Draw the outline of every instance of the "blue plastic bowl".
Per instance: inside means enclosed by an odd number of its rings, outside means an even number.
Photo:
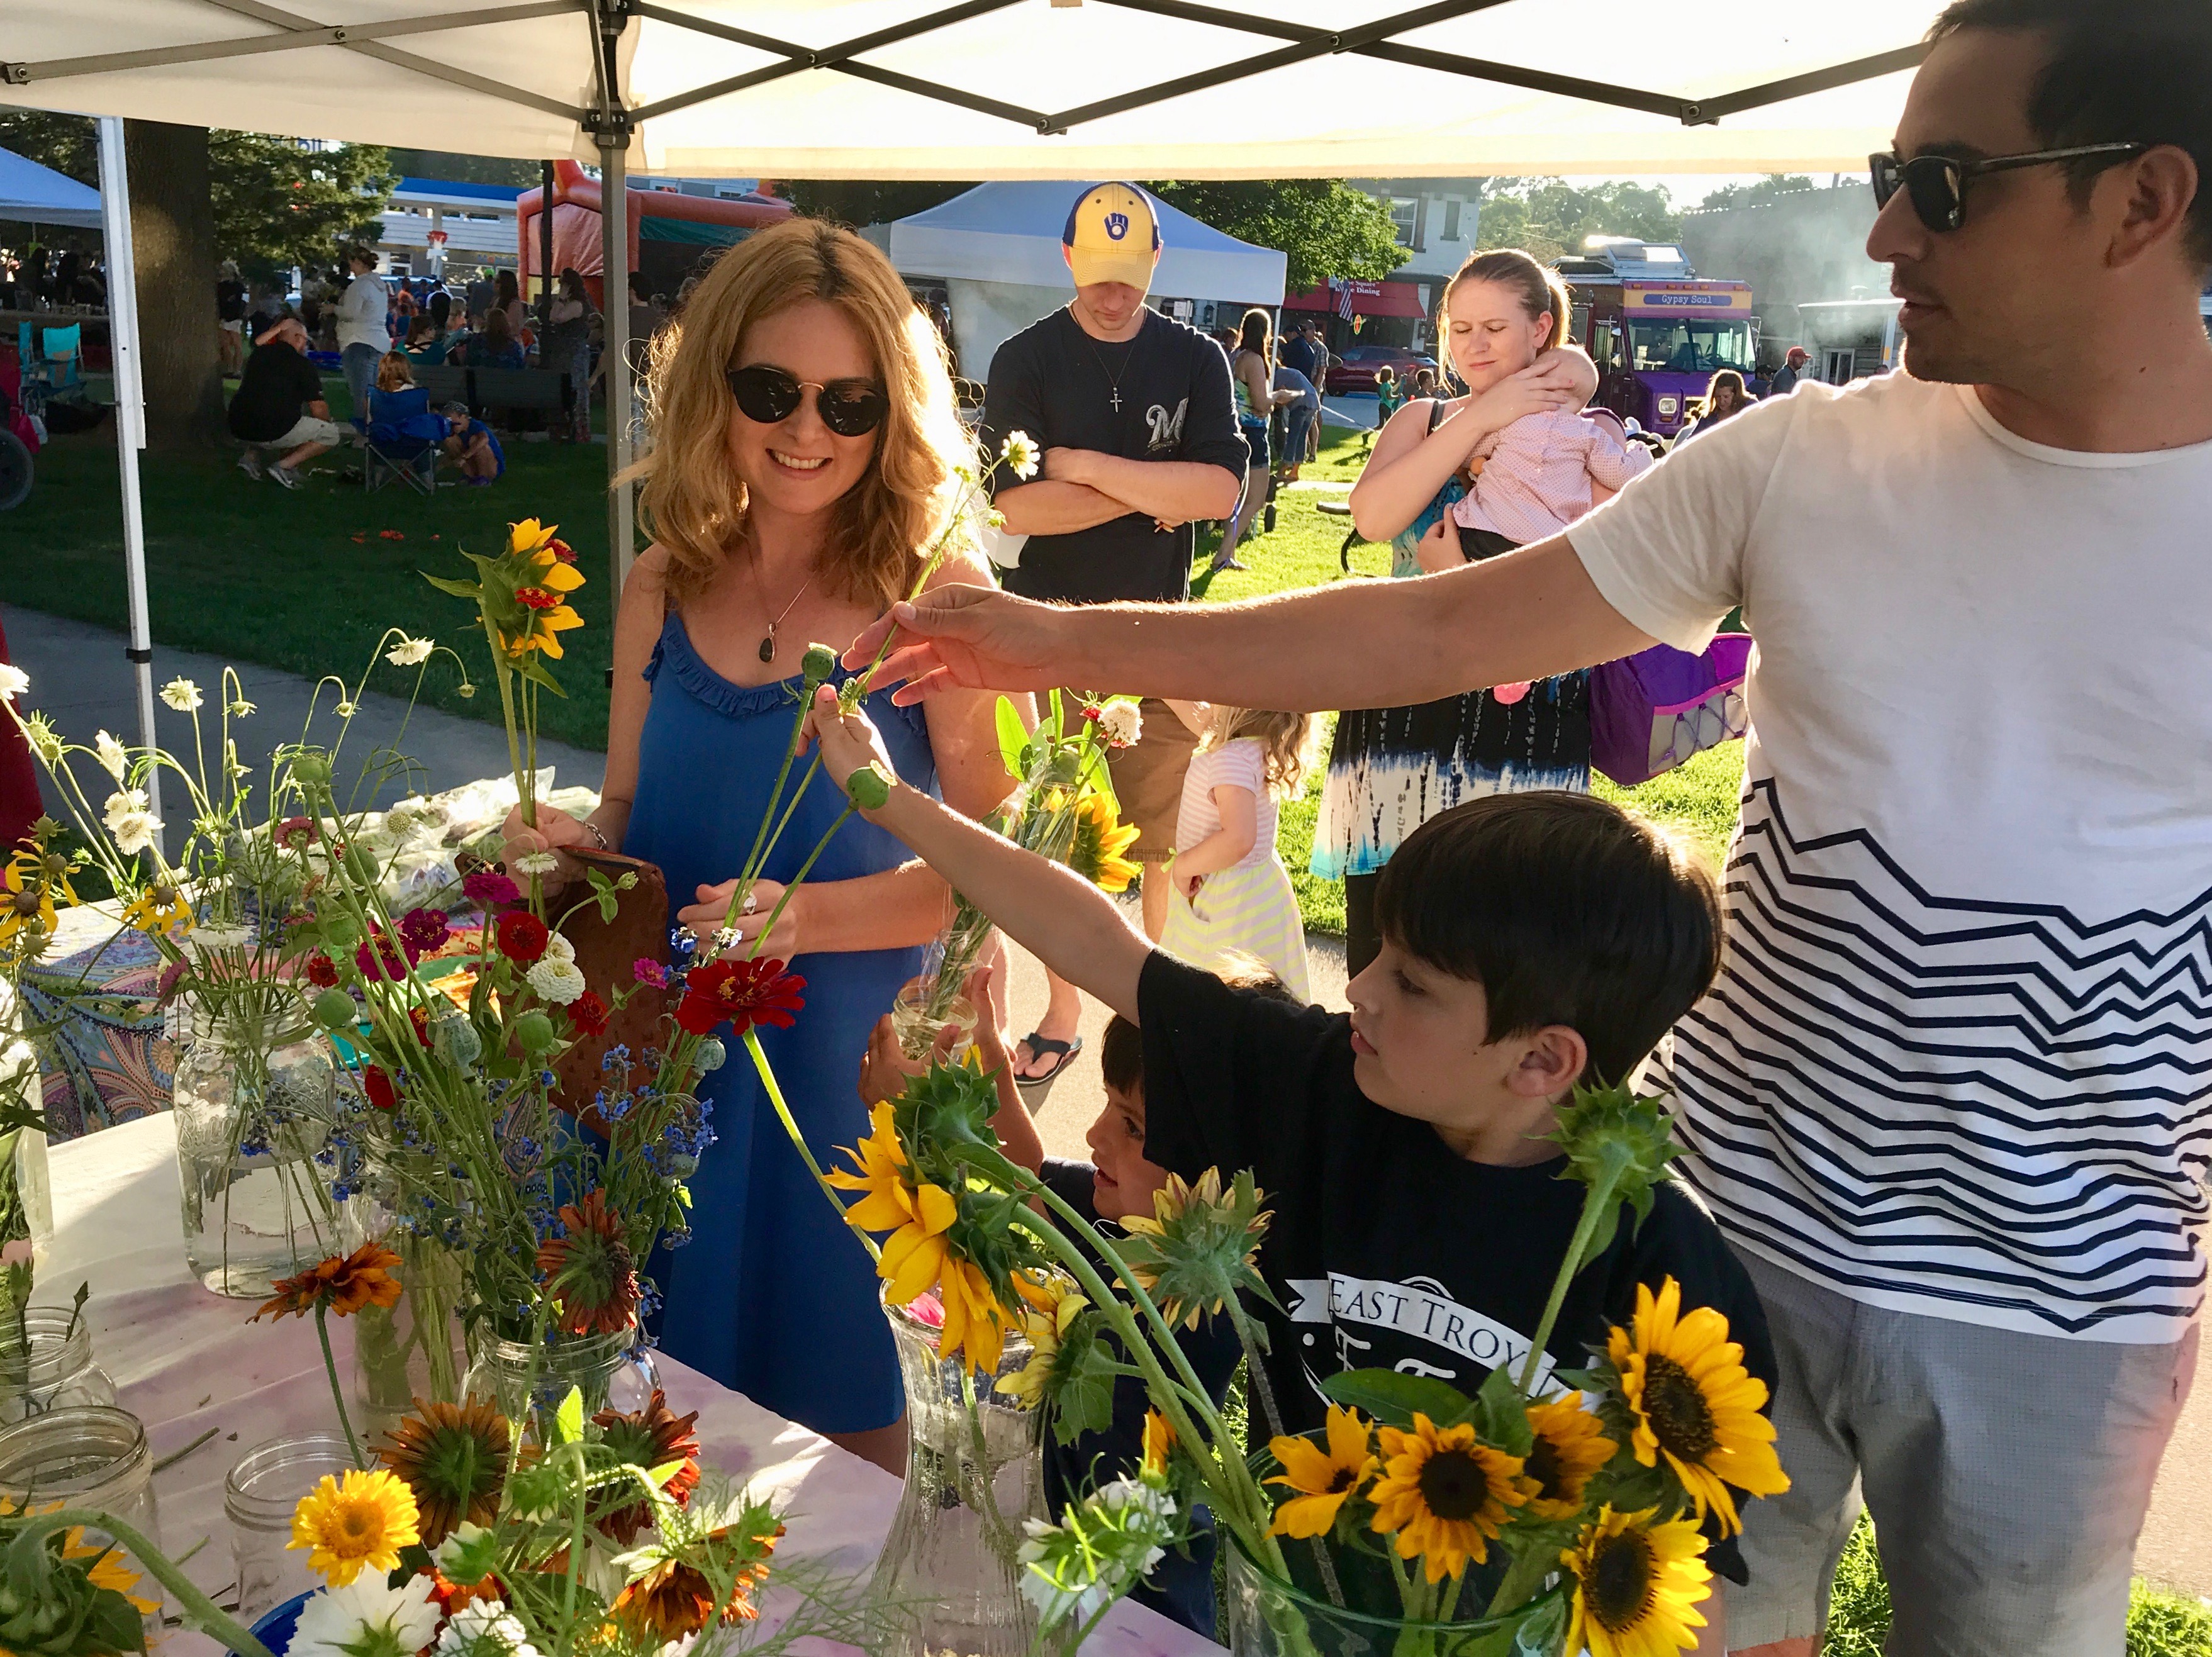
[[[292,1640],[301,1612],[312,1593],[303,1593],[280,1604],[265,1613],[251,1626],[251,1631],[275,1657],[283,1657]]]

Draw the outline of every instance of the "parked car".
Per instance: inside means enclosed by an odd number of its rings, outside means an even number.
[[[1331,395],[1375,393],[1377,367],[1389,366],[1401,386],[1409,388],[1415,371],[1425,367],[1433,371],[1438,367],[1435,358],[1404,348],[1384,345],[1358,345],[1346,349],[1327,371],[1325,391]]]

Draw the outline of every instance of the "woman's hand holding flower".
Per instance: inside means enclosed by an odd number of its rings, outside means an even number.
[[[735,879],[696,888],[697,901],[679,910],[677,917],[700,941],[703,957],[720,952],[739,959],[756,956],[789,962],[799,953],[804,907],[808,894],[803,886],[782,907],[764,945],[755,949],[762,930],[783,899],[786,887],[776,882],[760,877],[750,888],[749,912],[729,917],[729,906],[738,884]],[[715,948],[715,933],[723,926],[726,915],[735,935],[721,950]]]
[[[558,859],[557,870],[541,877],[543,888],[548,895],[556,893],[580,876],[580,864],[563,853],[569,849],[597,850],[598,842],[580,820],[538,802],[535,828],[523,822],[520,804],[511,810],[502,826],[503,859],[511,869],[517,860],[534,853],[552,852]]]

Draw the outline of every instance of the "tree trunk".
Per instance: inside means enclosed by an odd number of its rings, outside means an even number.
[[[225,406],[217,343],[216,271],[207,129],[127,119],[125,134],[148,443],[153,448],[173,450],[204,446],[217,440],[225,428]]]

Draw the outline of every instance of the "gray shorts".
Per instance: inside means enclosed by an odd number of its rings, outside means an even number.
[[[276,439],[253,444],[254,447],[288,452],[311,442],[336,447],[346,440],[348,431],[332,421],[304,415],[285,433]]]
[[[1735,1651],[1822,1632],[1831,1578],[1863,1503],[1873,1516],[1895,1617],[1886,1657],[2122,1657],[2132,1561],[2162,1453],[2182,1410],[2195,1369],[2198,1328],[2169,1345],[2104,1343],[2018,1332],[1869,1307],[1742,1251],[1766,1312],[1781,1375],[1772,1414],[1789,1492],[1744,1503],[1741,1545],[1752,1583],[1726,1588],[1728,1643]]]

